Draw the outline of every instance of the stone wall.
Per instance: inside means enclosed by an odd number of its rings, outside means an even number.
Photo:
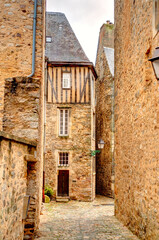
[[[0,239],[15,240],[23,240],[24,234],[24,225],[27,229],[26,223],[35,223],[34,213],[36,208],[33,205],[34,200],[36,197],[36,188],[35,179],[37,169],[33,172],[29,169],[30,164],[28,161],[28,156],[33,159],[36,151],[36,143],[29,141],[24,140],[5,133],[0,131]],[[29,212],[26,220],[23,219],[24,197],[29,194],[31,197]],[[32,229],[25,231],[30,234],[28,236],[32,237],[34,230],[34,226]]]
[[[32,73],[32,53],[33,31],[33,24],[34,4],[34,0],[14,1],[5,0],[0,2],[1,12],[0,20],[2,23],[0,29],[0,47],[1,49],[0,64],[0,129],[4,128],[7,131],[12,134],[29,139],[37,140],[37,151],[38,167],[37,178],[38,186],[36,194],[38,195],[36,199],[35,228],[37,228],[39,223],[39,216],[41,207],[42,193],[43,155],[44,111],[44,83],[45,51],[45,0],[38,0],[37,3],[36,46],[35,63],[35,73],[32,80],[26,77]],[[5,101],[5,110],[4,107],[4,99]],[[4,97],[4,91],[5,93],[5,100]]]
[[[105,51],[104,52],[104,47],[109,47],[109,48],[114,46],[114,24],[103,24],[100,30],[99,39],[98,49],[97,50],[96,69],[98,77],[96,81],[96,148],[98,148],[97,144],[101,138],[105,143],[104,148],[101,152],[96,155],[96,169],[97,173],[96,182],[96,188],[97,194],[105,195],[106,196],[113,197],[114,195],[114,153],[113,155],[114,147],[114,114],[113,110],[114,108],[114,78],[111,73]]]
[[[159,34],[154,35],[152,22],[153,14],[153,0],[145,1],[115,0],[115,69],[115,112],[116,116],[115,129],[115,161],[116,165],[115,170],[115,213],[118,218],[136,234],[142,239],[151,240],[155,240],[159,239],[159,194],[158,190],[159,182],[159,164],[158,160],[159,156],[159,111],[158,107],[159,97],[159,84],[156,79],[150,62],[147,60],[152,57],[153,50],[159,45]]]
[[[0,20],[2,23],[0,29],[0,47],[1,51],[0,60],[0,114],[0,129],[2,129],[3,110],[4,98],[4,83],[5,78],[21,76],[25,77],[31,74],[32,60],[32,47],[33,25],[34,0],[13,1],[4,0],[0,2],[1,13]],[[44,43],[44,24],[45,4],[45,0],[38,0],[37,12],[37,16],[36,45],[35,73],[34,77],[38,77],[40,79],[42,76],[43,67]]]
[[[105,195],[106,196],[113,197],[114,179],[114,158],[113,153],[114,145],[114,141],[113,134],[114,136],[113,119],[113,97],[114,97],[113,93],[114,81],[113,77],[110,72],[108,64],[106,58],[105,54],[104,49],[99,58],[97,58],[96,67],[98,78],[96,81],[96,97],[97,101],[96,108],[96,142],[97,144],[100,139],[104,140],[105,144],[103,149],[96,156],[96,172],[97,170],[96,188],[97,194]],[[96,149],[99,146],[96,144]]]
[[[4,102],[3,125],[3,130],[14,135],[28,139],[37,141],[38,137],[39,112],[40,85],[39,79],[27,78],[22,77],[20,78],[10,78],[5,80],[4,98]]]
[[[70,198],[75,200],[90,201],[94,199],[95,195],[95,166],[93,171],[93,164],[95,165],[95,162],[91,156],[91,150],[95,150],[94,141],[92,138],[92,112],[90,104],[69,104],[65,105],[57,104],[47,103],[46,112],[46,150],[45,161],[46,185],[49,185],[53,188],[55,196],[57,195],[57,178],[58,170],[69,170],[69,194]],[[59,111],[59,107],[69,107],[70,113],[69,127],[70,129],[69,137],[59,137],[58,133]],[[61,151],[69,151],[69,167],[58,167],[58,153]]]

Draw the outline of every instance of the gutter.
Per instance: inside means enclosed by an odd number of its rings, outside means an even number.
[[[32,73],[27,77],[32,77],[34,75],[35,71],[35,52],[36,38],[36,24],[37,10],[37,0],[34,0],[34,9],[33,24],[33,37],[32,52]]]

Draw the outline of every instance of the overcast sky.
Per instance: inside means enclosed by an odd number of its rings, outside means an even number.
[[[114,22],[114,0],[47,0],[47,11],[56,12],[63,12],[66,16],[78,39],[90,61],[95,62],[97,48],[99,32],[101,25],[107,21],[105,20],[111,20],[109,21]]]

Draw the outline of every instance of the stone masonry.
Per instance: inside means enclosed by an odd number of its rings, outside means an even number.
[[[159,45],[159,38],[158,31],[154,32],[153,19],[155,15],[153,11],[154,7],[155,1],[151,0],[136,1],[124,0],[116,0],[115,3],[115,115],[115,161],[116,165],[115,170],[115,213],[118,218],[136,234],[142,239],[149,240],[159,240],[159,234],[159,159],[159,110],[158,106],[159,100],[159,84],[154,74],[151,64],[147,59],[151,58],[155,48]]]
[[[39,112],[40,85],[39,81],[38,79],[30,78],[24,78],[20,77],[22,78],[10,78],[5,80],[4,99],[4,103],[3,126],[3,130],[9,133],[11,133],[17,136],[37,141],[38,137]]]
[[[12,135],[7,134],[3,132],[0,132],[0,239],[2,240],[6,239],[9,240],[22,240],[24,235],[24,225],[27,234],[32,235],[34,231],[34,227],[31,227],[35,222],[34,216],[36,208],[34,203],[34,199],[36,195],[37,191],[32,192],[35,187],[34,175],[37,175],[35,170],[33,174],[29,169],[30,164],[27,160],[28,160],[28,156],[34,156],[36,149],[36,143],[32,141],[27,141]],[[23,219],[24,207],[24,198],[26,194],[31,194],[30,206],[28,214],[27,219]],[[30,229],[27,228],[29,223]]]
[[[101,138],[105,143],[104,148],[101,152],[96,155],[96,170],[97,174],[96,181],[96,190],[97,194],[113,197],[114,195],[114,153],[113,155],[114,149],[114,73],[111,72],[110,67],[112,67],[114,72],[114,49],[112,48],[114,45],[114,25],[107,21],[107,24],[103,24],[100,30],[98,46],[96,64],[96,69],[98,77],[96,81],[96,90],[95,88],[96,94],[96,148],[98,147],[97,144]],[[112,66],[109,66],[109,61],[108,57],[110,58]],[[107,57],[107,51],[111,53],[111,55]]]
[[[70,133],[69,137],[60,137],[58,134],[58,121],[59,111],[58,107],[62,107],[61,106],[61,104],[55,104],[47,103],[46,112],[47,119],[46,132],[46,151],[45,160],[46,164],[45,168],[46,180],[46,185],[50,185],[53,189],[56,197],[57,191],[57,172],[62,169],[69,170],[70,174],[69,181],[69,198],[76,200],[91,201],[95,196],[95,165],[94,167],[94,173],[92,169],[94,163],[95,164],[94,157],[91,157],[91,149],[94,149],[94,145],[93,141],[91,137],[91,106],[88,104],[77,104],[63,105],[63,107],[69,107],[70,111]],[[70,159],[69,160],[69,167],[62,166],[58,166],[58,152],[63,151],[63,150],[69,152]]]
[[[15,77],[20,76],[27,76],[31,74],[32,54],[32,44],[33,24],[34,0],[15,1],[1,0],[0,5],[1,9],[0,22],[1,20],[0,35],[0,47],[1,51],[0,60],[0,113],[0,128],[2,129],[3,112],[4,96],[4,92],[5,78]],[[36,50],[36,60],[35,73],[34,77],[41,78],[43,69],[43,59],[44,49],[43,45],[44,29],[44,9],[45,4],[43,0],[38,0],[37,13]]]
[[[43,111],[44,97],[44,76],[45,58],[44,54],[45,50],[45,0],[37,0],[36,36],[35,68],[35,72],[33,78],[28,78],[26,77],[32,73],[32,53],[33,31],[34,0],[14,1],[3,0],[5,1],[0,1],[0,20],[1,24],[0,29],[0,49],[1,47],[0,63],[0,129],[5,131],[13,135],[24,138],[31,141],[36,140],[37,144],[37,163],[32,165],[28,164],[28,179],[32,179],[32,190],[29,194],[35,199],[31,203],[34,214],[31,213],[33,218],[31,222],[26,223],[26,228],[31,230],[26,230],[26,235],[31,234],[33,235],[34,229],[38,228],[42,196],[42,184],[43,162],[43,121],[44,115]]]

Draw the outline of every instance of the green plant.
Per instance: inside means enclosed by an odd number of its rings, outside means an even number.
[[[47,197],[52,197],[54,193],[52,188],[50,186],[46,185],[45,188],[45,195],[49,196]]]
[[[94,156],[98,153],[100,153],[100,150],[91,150],[91,156]]]
[[[50,202],[50,198],[46,195],[45,196],[45,203],[49,203]]]

